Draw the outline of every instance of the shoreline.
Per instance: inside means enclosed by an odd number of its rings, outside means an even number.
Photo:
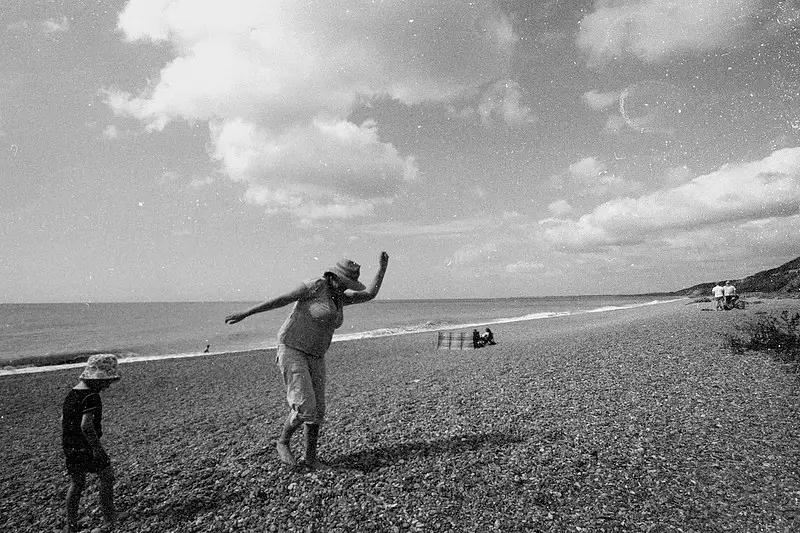
[[[430,327],[387,328],[348,334],[335,335],[331,343],[355,341],[374,338],[378,338],[471,328],[491,325],[508,324],[553,318],[578,316],[586,314],[619,311],[657,305],[667,304],[688,299],[687,297],[680,297],[667,300],[654,300],[649,302],[618,306],[608,306],[597,308],[558,312],[543,312],[514,317],[489,319],[484,321],[450,325],[434,325]],[[272,345],[246,350],[241,350],[181,353],[169,354],[123,357],[118,358],[120,364],[138,363],[161,360],[182,359],[216,356],[229,356],[276,349],[278,345]],[[6,376],[47,372],[82,367],[87,363],[83,362],[16,366],[12,364],[14,360],[9,360],[0,366],[0,378]]]

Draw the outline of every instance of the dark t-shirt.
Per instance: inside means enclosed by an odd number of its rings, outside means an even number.
[[[81,425],[83,414],[92,412],[94,419],[94,428],[98,438],[102,436],[102,402],[99,394],[87,389],[72,389],[64,400],[62,414],[62,448],[67,449],[82,449],[89,448],[89,444],[82,432]]]

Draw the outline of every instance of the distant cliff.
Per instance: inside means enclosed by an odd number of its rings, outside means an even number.
[[[800,257],[799,257],[776,268],[759,272],[739,280],[730,280],[736,287],[738,293],[751,292],[787,294],[800,292]],[[694,296],[709,295],[712,287],[720,280],[716,280],[711,282],[703,283],[674,292],[675,295]]]

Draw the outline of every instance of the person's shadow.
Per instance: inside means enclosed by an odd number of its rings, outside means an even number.
[[[470,435],[458,435],[448,438],[429,441],[415,441],[377,447],[338,456],[328,464],[336,468],[359,470],[366,473],[397,463],[401,459],[425,457],[444,454],[458,454],[483,448],[498,447],[524,441],[524,436],[497,432]]]

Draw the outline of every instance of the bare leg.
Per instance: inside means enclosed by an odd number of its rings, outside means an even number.
[[[117,518],[117,514],[114,503],[114,490],[113,486],[114,480],[114,475],[112,467],[110,466],[98,472],[99,486],[99,492],[101,507],[104,518],[105,524],[113,524]]]
[[[296,466],[296,461],[292,453],[290,447],[291,438],[294,433],[299,427],[302,422],[297,419],[292,420],[291,414],[284,423],[281,434],[276,443],[276,449],[280,459],[284,463],[291,466]]]
[[[320,426],[319,424],[310,424],[306,423],[304,427],[304,437],[305,451],[304,462],[307,467],[313,469],[319,469],[328,467],[324,463],[320,462],[317,457],[317,449]]]
[[[67,492],[66,501],[66,526],[64,531],[68,533],[77,532],[78,513],[80,500],[84,487],[85,489],[86,476],[84,472],[79,474],[71,475],[71,481]]]

